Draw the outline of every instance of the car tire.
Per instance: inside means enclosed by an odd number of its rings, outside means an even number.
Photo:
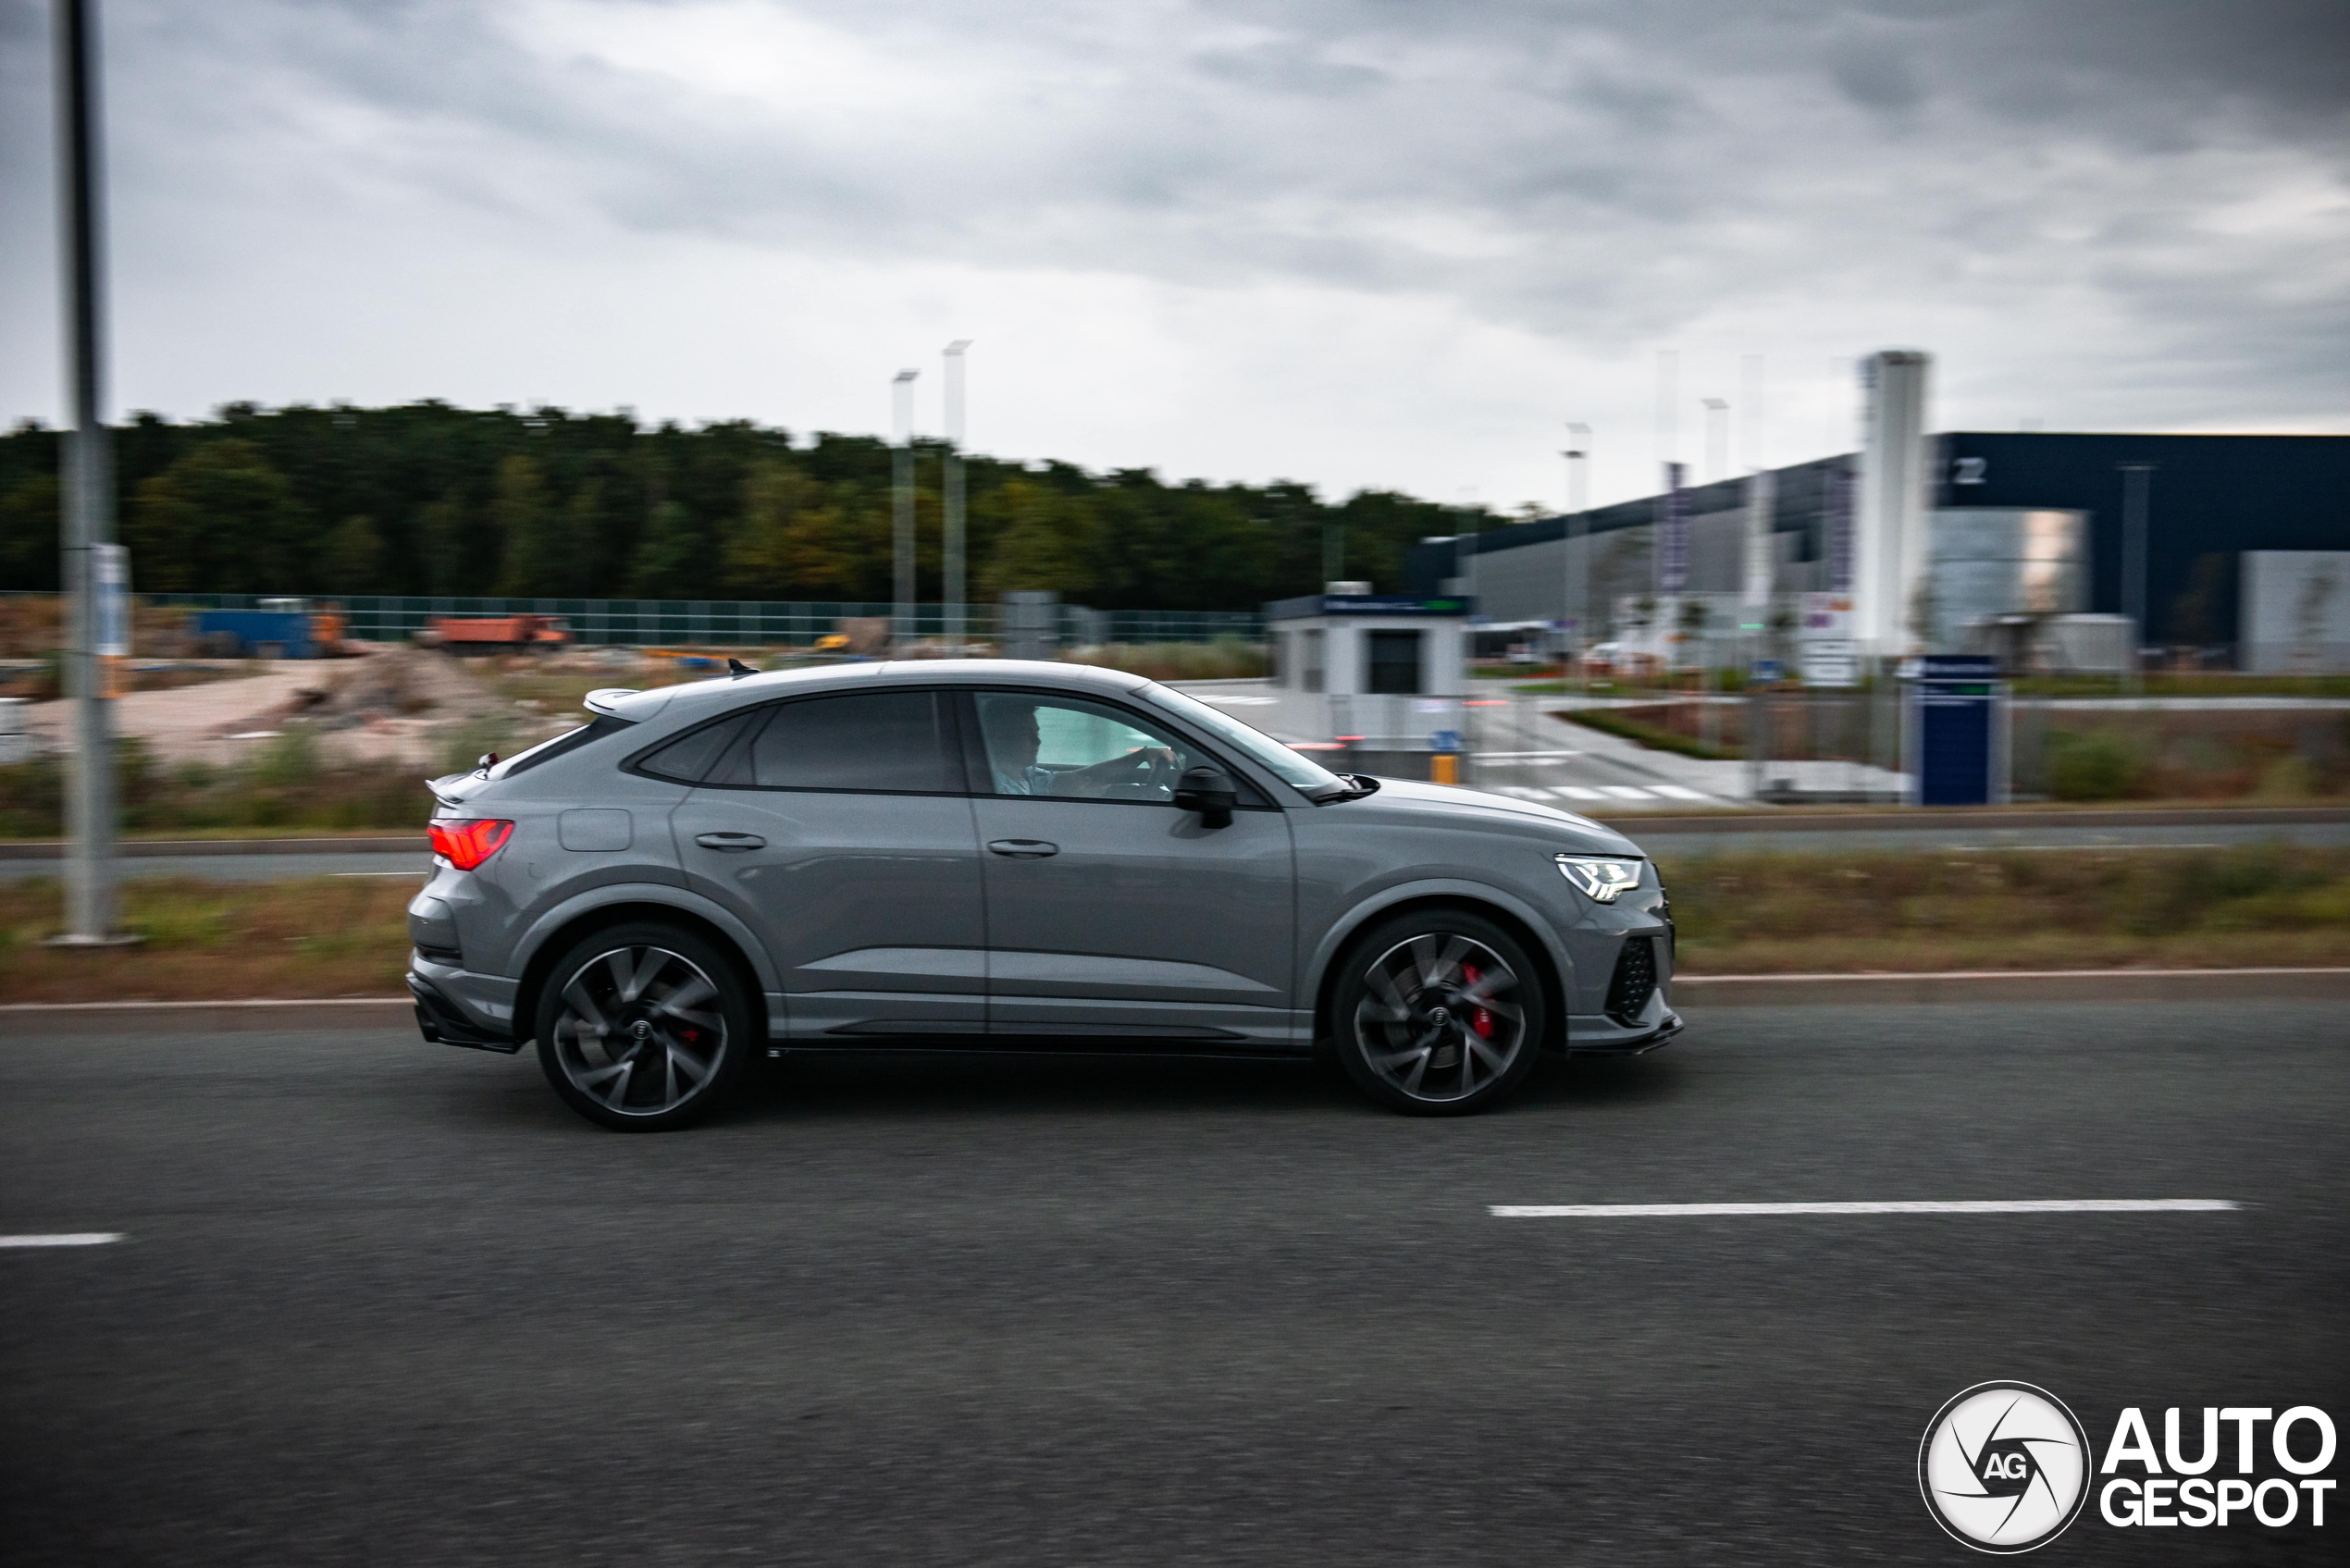
[[[1547,1023],[1540,973],[1522,945],[1496,922],[1466,911],[1441,908],[1410,913],[1381,923],[1348,947],[1334,992],[1329,1038],[1348,1078],[1365,1095],[1406,1114],[1439,1116],[1477,1114],[1500,1104],[1518,1089],[1533,1070]]]
[[[607,1128],[631,1131],[665,1131],[690,1124],[724,1103],[741,1080],[747,1062],[759,1047],[751,990],[733,955],[688,928],[659,922],[632,922],[598,931],[574,944],[554,962],[538,1004],[537,1034],[541,1068],[558,1095],[580,1115]]]

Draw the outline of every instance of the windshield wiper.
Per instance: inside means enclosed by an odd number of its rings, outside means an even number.
[[[1362,798],[1378,791],[1380,782],[1368,775],[1342,773],[1337,775],[1342,787],[1335,791],[1326,787],[1308,797],[1317,805],[1337,803]]]

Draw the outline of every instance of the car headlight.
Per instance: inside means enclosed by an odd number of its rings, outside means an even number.
[[[1596,903],[1612,904],[1624,892],[1639,884],[1642,862],[1635,859],[1581,857],[1561,853],[1554,856],[1554,863],[1572,884]]]

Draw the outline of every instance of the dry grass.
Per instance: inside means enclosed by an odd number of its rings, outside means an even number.
[[[61,951],[40,945],[62,921],[61,885],[46,879],[0,883],[0,1002],[402,995],[408,947],[403,910],[420,883],[408,877],[364,877],[229,884],[189,879],[139,879],[122,887],[120,926],[143,939],[138,946],[99,951]]]
[[[1683,972],[1695,974],[2350,965],[2350,849],[2275,848],[2235,851],[2088,850],[2043,853],[1708,856],[1667,864]],[[122,925],[145,939],[140,946],[100,953],[57,951],[39,945],[62,918],[59,884],[48,880],[0,883],[0,1002],[400,995],[408,950],[403,909],[417,885],[408,878],[370,876],[238,884],[183,879],[134,880],[124,885]]]
[[[1886,853],[1847,856],[1733,854],[1685,858],[1661,866],[1673,899],[1682,967],[1690,973],[1805,972],[2144,966],[2183,968],[2350,963],[2350,850],[2264,846],[2234,850],[2102,850]]]

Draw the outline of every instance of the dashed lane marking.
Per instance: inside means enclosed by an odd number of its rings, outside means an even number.
[[[94,1246],[119,1241],[125,1239],[124,1233],[94,1232],[0,1235],[0,1248],[45,1248]]]
[[[2118,1200],[2110,1199],[2077,1199],[2073,1200],[2020,1200],[1830,1202],[1488,1205],[1492,1216],[1509,1218],[1898,1215],[1937,1214],[2142,1213],[2237,1211],[2242,1205],[2232,1200],[2208,1199]]]

